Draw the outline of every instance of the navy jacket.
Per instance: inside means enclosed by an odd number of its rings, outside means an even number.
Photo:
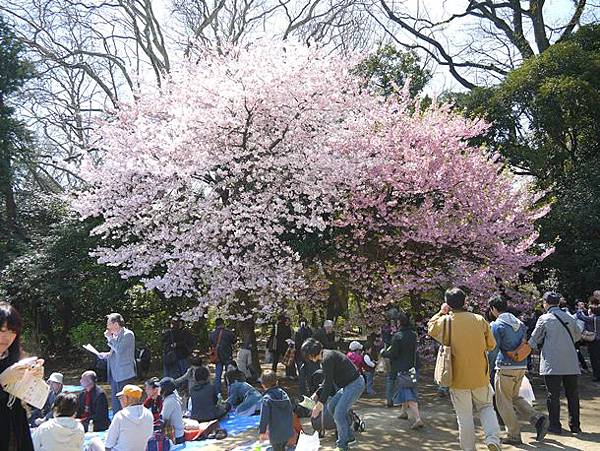
[[[225,409],[222,407],[217,405],[217,393],[213,384],[206,382],[194,384],[190,391],[190,395],[192,407],[191,412],[191,417],[196,420],[202,422],[209,421],[220,418],[225,413]]]
[[[233,360],[233,345],[235,344],[236,340],[235,334],[231,331],[223,327],[217,327],[210,335],[210,342],[212,346],[217,346],[217,353],[218,361],[224,364],[226,364]],[[223,330],[220,341],[219,340],[219,335]],[[218,347],[217,345],[217,341],[219,341]]]
[[[272,387],[266,391],[263,397],[259,427],[259,433],[265,433],[268,426],[269,437],[271,444],[278,444],[285,443],[293,436],[293,409],[289,398],[285,391],[277,387]]]

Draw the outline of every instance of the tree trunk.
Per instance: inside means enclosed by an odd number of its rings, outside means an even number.
[[[3,119],[3,111],[5,107],[2,93],[0,93],[0,190],[4,199],[4,202],[7,228],[6,228],[8,237],[14,236],[18,234],[17,218],[17,208],[13,188],[13,176],[11,164],[11,158],[10,145],[8,136],[9,132],[7,125],[3,124],[5,117]]]

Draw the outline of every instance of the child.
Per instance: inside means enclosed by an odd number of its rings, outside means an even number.
[[[277,386],[277,379],[276,374],[272,371],[265,371],[261,378],[261,384],[265,392],[262,402],[259,427],[260,440],[263,441],[269,440],[272,447],[273,451],[285,451],[286,445],[288,441],[294,434],[293,427],[293,408],[287,393]]]
[[[362,353],[363,345],[357,341],[352,341],[349,346],[349,351],[346,355],[352,362],[355,366],[361,375],[363,373],[364,365],[364,359]]]
[[[260,408],[262,397],[259,391],[246,382],[244,373],[238,370],[232,370],[225,373],[225,379],[228,385],[228,397],[226,402],[237,416],[250,416],[255,415]]]
[[[162,409],[163,403],[163,399],[160,393],[160,382],[158,378],[154,377],[145,382],[144,387],[146,395],[146,398],[143,405],[152,412],[154,418],[155,424],[158,422]]]
[[[375,359],[375,353],[372,345],[367,348],[367,349],[363,357],[364,363],[364,371],[363,373],[365,378],[366,386],[366,391],[367,395],[376,395],[373,387],[375,370],[377,363]]]

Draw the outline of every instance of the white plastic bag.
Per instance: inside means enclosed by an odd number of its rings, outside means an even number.
[[[526,400],[526,401],[532,405],[535,400],[535,397],[532,386],[531,386],[530,382],[526,376],[524,376],[522,382],[519,392],[519,396]]]
[[[318,432],[313,433],[315,434],[310,435],[300,432],[299,439],[296,446],[295,451],[318,451],[320,447],[320,441],[319,437]]]

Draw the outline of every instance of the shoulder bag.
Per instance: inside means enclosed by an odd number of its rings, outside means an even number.
[[[438,350],[434,374],[434,379],[437,384],[443,387],[451,387],[453,375],[452,368],[451,345],[451,317],[447,314],[443,321],[443,325],[442,342]],[[446,337],[448,338],[446,342]]]

